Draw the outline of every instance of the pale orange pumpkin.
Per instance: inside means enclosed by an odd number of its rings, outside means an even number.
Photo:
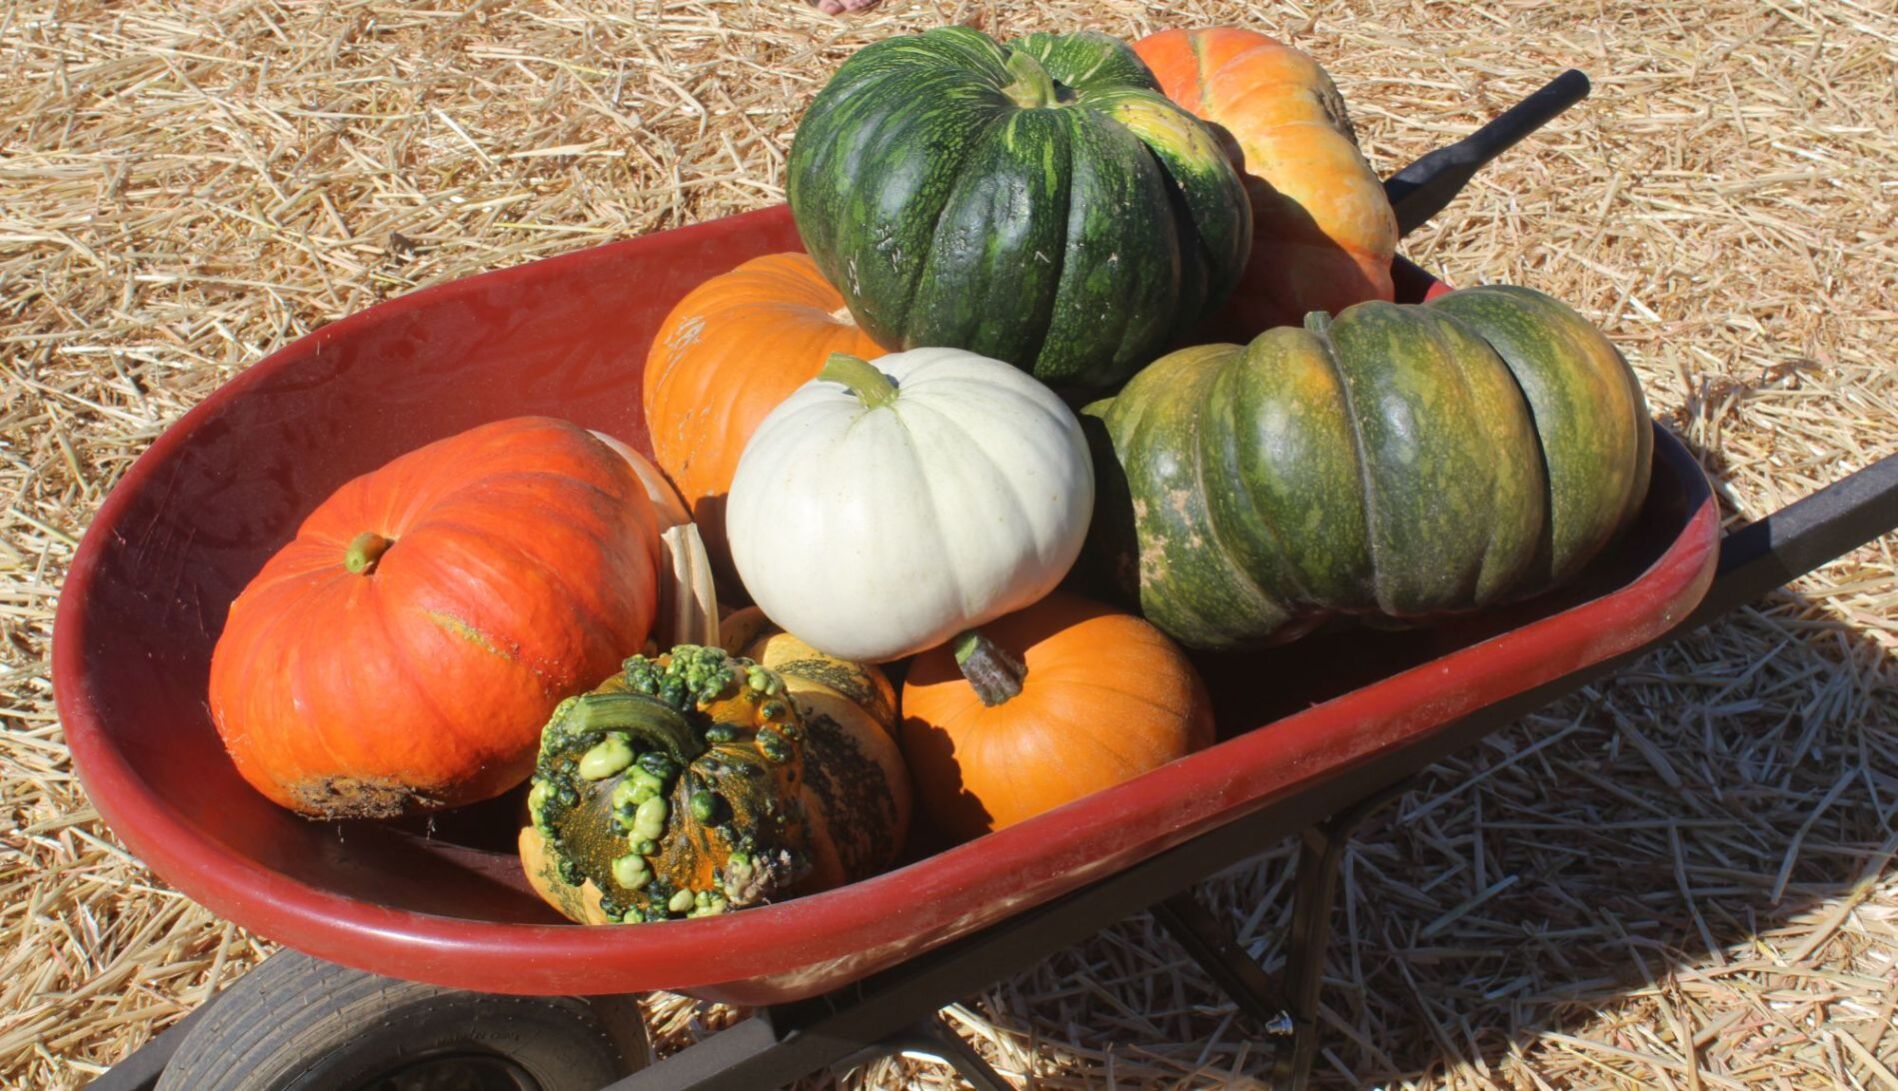
[[[1250,262],[1222,317],[1224,336],[1243,341],[1272,326],[1297,325],[1310,310],[1334,313],[1358,301],[1394,298],[1390,270],[1398,235],[1396,219],[1382,185],[1359,150],[1343,99],[1325,70],[1308,55],[1260,33],[1229,27],[1195,30],[1167,29],[1133,45],[1171,99],[1197,116],[1228,129],[1245,155],[1245,179],[1255,215]]]
[[[541,416],[495,422],[421,447],[345,484],[317,507],[233,602],[210,663],[209,700],[213,721],[241,775],[272,801],[315,818],[381,818],[458,806],[499,794],[524,780],[533,768],[542,726],[562,699],[585,690],[642,647],[654,617],[658,560],[657,516],[638,475],[618,453],[579,426]]]
[[[1140,618],[1059,590],[1033,606],[982,626],[979,631],[918,656],[910,667],[902,693],[902,746],[924,811],[941,832],[962,841],[1013,824],[1141,774],[1209,744],[1214,736],[1211,709],[1205,686],[1184,654],[1160,631]]]
[[[740,455],[757,424],[796,388],[814,377],[834,351],[872,360],[884,351],[854,323],[842,297],[804,253],[783,253],[758,257],[699,285],[673,308],[651,344],[643,375],[644,410],[655,458],[685,499],[720,576],[734,577],[724,526],[725,501]]]

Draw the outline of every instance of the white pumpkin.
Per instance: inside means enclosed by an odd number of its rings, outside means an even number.
[[[965,630],[1038,601],[1064,577],[1081,549],[1092,513],[1094,485],[1087,444],[1075,414],[1044,385],[1013,366],[963,350],[925,347],[881,357],[872,364],[840,354],[759,423],[741,456],[728,496],[727,530],[735,567],[752,598],[772,621],[827,654],[864,663],[893,660],[941,644]]]

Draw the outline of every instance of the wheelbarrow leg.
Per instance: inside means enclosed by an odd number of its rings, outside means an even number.
[[[1278,1040],[1272,1075],[1276,1086],[1301,1091],[1307,1085],[1317,1050],[1318,1002],[1343,851],[1363,821],[1405,792],[1414,782],[1408,778],[1354,804],[1305,830],[1295,871],[1294,900],[1286,966],[1277,984],[1238,943],[1227,921],[1210,911],[1189,889],[1152,906],[1151,913],[1215,983],[1268,1036]]]
[[[1296,872],[1293,911],[1284,977],[1291,1041],[1289,1049],[1279,1048],[1272,1070],[1273,1086],[1290,1091],[1305,1091],[1317,1053],[1319,999],[1343,852],[1358,828],[1373,814],[1411,788],[1414,778],[1407,778],[1307,829],[1302,838]]]
[[[847,1057],[832,1066],[832,1071],[840,1072],[883,1057],[905,1052],[919,1054],[946,1063],[977,1091],[1014,1091],[1014,1087],[993,1068],[937,1014],[924,1018],[909,1028]]]
[[[1206,908],[1190,889],[1152,906],[1151,913],[1222,991],[1269,1036],[1280,1037],[1293,1033],[1289,1002],[1267,972],[1238,944],[1227,921]]]

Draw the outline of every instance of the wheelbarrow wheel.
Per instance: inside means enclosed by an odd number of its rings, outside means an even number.
[[[274,955],[214,999],[189,1031],[157,1083],[157,1091],[594,1091],[651,1062],[644,1026],[631,998],[525,997],[466,992],[373,975],[286,950]]]

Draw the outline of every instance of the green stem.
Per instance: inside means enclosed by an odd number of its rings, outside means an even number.
[[[816,378],[841,383],[860,399],[867,409],[875,409],[895,401],[898,389],[893,381],[873,365],[858,357],[843,353],[832,353]]]
[[[625,731],[630,733],[641,749],[659,749],[681,766],[688,765],[708,748],[694,730],[687,716],[658,698],[635,692],[592,692],[580,696],[567,708],[561,727],[569,737],[582,737],[609,731]]]
[[[1332,316],[1324,311],[1311,311],[1306,314],[1303,323],[1305,329],[1310,332],[1321,337],[1328,336],[1332,323]]]
[[[986,707],[995,707],[1020,694],[1028,668],[1023,660],[994,642],[978,630],[969,630],[954,638],[952,650],[959,667]]]
[[[346,569],[353,574],[371,574],[382,556],[394,543],[391,539],[370,531],[365,531],[354,537],[347,546],[344,561]]]
[[[1053,79],[1035,57],[1020,50],[1011,49],[1005,63],[1009,72],[1017,78],[1002,90],[1021,107],[1031,109],[1056,105],[1059,101],[1058,93]]]

